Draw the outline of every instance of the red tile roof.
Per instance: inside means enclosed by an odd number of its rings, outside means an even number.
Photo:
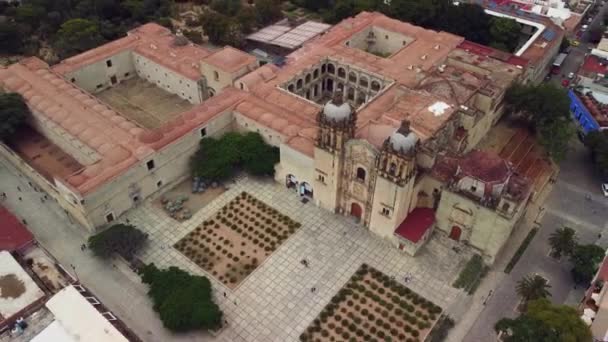
[[[19,250],[34,242],[34,238],[31,232],[9,211],[4,207],[0,205],[0,250],[5,250],[11,252]]]
[[[499,60],[513,65],[525,67],[528,63],[528,60],[524,58],[518,57],[510,53],[505,52],[486,46],[482,45],[466,40],[465,39],[457,48],[462,49],[478,55],[497,59]]]
[[[464,157],[459,164],[461,173],[466,176],[472,177],[484,182],[501,182],[506,180],[512,172],[508,162],[494,153],[478,150],[473,150]]]
[[[435,213],[433,209],[427,208],[415,208],[398,227],[395,231],[395,234],[400,236],[414,243],[418,243],[425,233],[433,224],[435,220]]]

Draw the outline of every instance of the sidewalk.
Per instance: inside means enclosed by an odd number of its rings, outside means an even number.
[[[8,166],[1,160],[0,165],[0,191],[7,193],[7,199],[1,203],[19,218],[26,220],[28,229],[33,233],[38,242],[52,254],[65,268],[69,272],[74,273],[70,266],[75,265],[75,276],[85,285],[114,313],[145,342],[188,341],[199,341],[206,335],[202,334],[172,335],[163,327],[162,323],[152,308],[152,304],[147,295],[147,286],[134,279],[132,274],[126,275],[131,271],[122,269],[114,270],[111,262],[104,262],[91,255],[89,251],[82,252],[79,247],[86,242],[87,234],[85,229],[69,222],[61,208],[52,200],[46,200],[43,205],[40,199],[44,194],[33,190],[28,184],[28,179],[24,177],[19,177],[12,166]]]
[[[490,290],[494,291],[507,275],[504,271],[506,266],[529,232],[535,226],[539,226],[534,222],[540,222],[545,212],[543,205],[553,188],[553,184],[548,183],[543,190],[537,197],[535,201],[529,204],[528,209],[524,217],[519,224],[515,227],[511,237],[498,255],[491,269],[481,283],[475,293],[471,296],[462,293],[453,305],[446,311],[450,317],[455,320],[455,327],[451,329],[446,342],[459,342],[463,341],[471,328],[475,323],[486,307],[484,303],[488,296]]]

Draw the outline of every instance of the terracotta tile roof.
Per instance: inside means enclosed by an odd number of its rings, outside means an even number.
[[[412,212],[408,214],[404,221],[398,226],[394,233],[399,236],[408,240],[414,243],[418,243],[427,230],[431,228],[435,221],[435,213],[433,209],[427,208],[415,208]]]
[[[256,58],[255,57],[240,50],[234,48],[227,46],[215,52],[202,59],[203,61],[217,67],[221,70],[228,72],[234,72],[243,68],[256,62]]]
[[[175,44],[175,37],[169,29],[154,23],[148,23],[130,31],[126,37],[110,42],[99,47],[67,59],[54,66],[53,70],[62,75],[69,73],[124,51],[133,51],[183,76],[193,80],[198,80],[202,77],[199,66],[200,60],[209,55],[209,51],[197,45],[189,43],[185,45]]]
[[[459,163],[459,174],[472,177],[484,182],[491,183],[500,183],[506,181],[512,172],[512,168],[509,162],[495,154],[490,152],[479,150],[473,150],[462,158]]]
[[[8,252],[18,251],[34,242],[34,235],[21,223],[17,217],[13,215],[10,211],[3,206],[0,206],[0,251],[10,251]]]
[[[222,92],[223,96],[215,97],[181,114],[156,130],[147,130],[126,118],[91,95],[78,88],[48,68],[47,64],[36,58],[29,58],[5,68],[0,68],[0,86],[23,95],[36,118],[44,123],[48,127],[57,131],[63,131],[80,142],[80,152],[86,154],[93,162],[65,179],[68,185],[73,187],[76,192],[85,194],[124,172],[157,150],[176,140],[224,111],[233,109],[239,101],[246,97],[246,93],[232,89]]]

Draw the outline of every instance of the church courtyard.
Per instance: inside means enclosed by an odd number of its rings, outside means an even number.
[[[183,112],[193,107],[192,104],[176,95],[168,92],[148,81],[138,77],[134,77],[127,80],[124,80],[110,88],[95,94],[96,98],[97,97],[127,118],[136,122],[146,128],[155,129],[175,117],[177,113]]]
[[[372,234],[365,228],[352,220],[317,207],[311,202],[303,203],[295,191],[290,190],[270,179],[263,181],[242,177],[227,185],[228,190],[193,215],[191,219],[180,223],[170,218],[149,200],[126,215],[130,222],[149,234],[150,241],[140,253],[140,258],[147,263],[153,262],[160,267],[177,266],[195,274],[208,276],[212,282],[217,302],[225,313],[228,326],[214,339],[220,341],[298,341],[301,336],[362,265],[366,264],[402,284],[406,275],[411,279],[406,286],[414,293],[446,310],[455,302],[461,291],[450,286],[471,254],[465,251],[455,252],[447,239],[434,237],[415,258],[408,256]],[[211,219],[226,206],[239,197],[244,192],[302,226],[287,235],[265,259],[259,258],[259,266],[234,284],[223,282],[187,257],[174,246],[198,228],[204,229],[204,222]],[[301,264],[304,258],[309,265]]]

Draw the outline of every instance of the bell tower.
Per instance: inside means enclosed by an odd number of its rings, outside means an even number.
[[[340,180],[344,164],[344,147],[347,141],[354,138],[357,118],[355,112],[353,112],[349,104],[343,101],[343,95],[341,91],[336,91],[332,100],[328,101],[321,112],[317,115],[318,133],[314,151],[315,181],[315,195],[318,205],[335,212],[339,206]]]
[[[395,229],[407,216],[411,210],[416,172],[416,154],[418,147],[418,136],[411,130],[409,121],[404,120],[398,129],[384,141],[376,166],[378,175],[376,183],[372,208],[372,217],[370,223],[370,230],[383,237],[389,237],[393,235]]]

